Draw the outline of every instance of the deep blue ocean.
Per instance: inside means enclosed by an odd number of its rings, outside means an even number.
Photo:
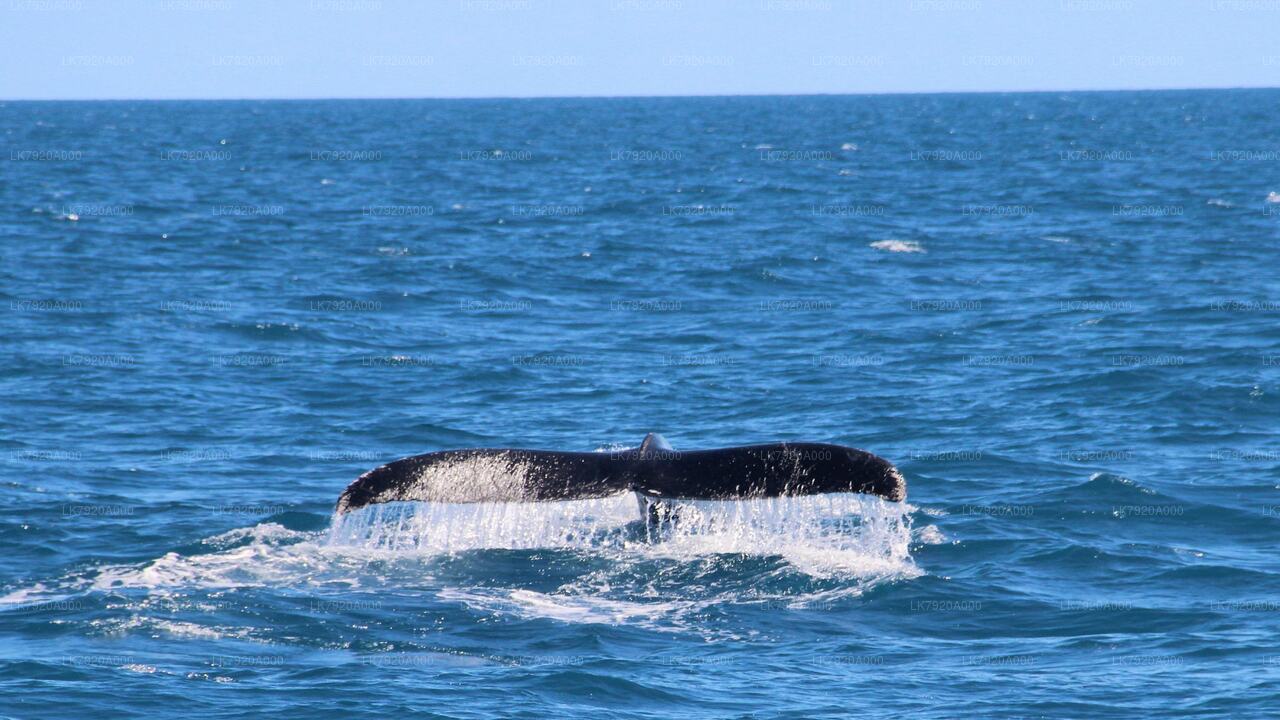
[[[1280,204],[1280,91],[1224,91],[646,99],[0,103],[0,717],[873,718],[1254,718],[1280,715]],[[378,513],[331,518],[337,494],[362,471],[405,455],[471,446],[603,451],[634,445],[651,430],[685,450],[784,440],[849,444],[892,459],[908,479],[906,504],[843,495],[702,509],[727,521],[651,540],[636,532],[633,501],[439,508],[439,525],[410,527]]]

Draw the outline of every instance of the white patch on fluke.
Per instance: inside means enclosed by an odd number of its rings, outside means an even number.
[[[423,467],[409,489],[389,488],[374,498],[372,503],[384,503],[399,500],[433,502],[470,503],[527,498],[528,475],[532,468],[529,462],[520,460],[518,453],[507,453],[467,456],[451,460],[435,461]]]

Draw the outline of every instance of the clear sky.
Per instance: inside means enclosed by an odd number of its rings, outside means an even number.
[[[70,0],[0,0],[0,99],[426,97],[832,93],[1280,86],[1280,0]]]

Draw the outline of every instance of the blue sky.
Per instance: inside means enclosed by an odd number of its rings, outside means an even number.
[[[0,0],[0,98],[197,98],[440,97],[918,92],[1280,86],[1280,0],[609,0]]]

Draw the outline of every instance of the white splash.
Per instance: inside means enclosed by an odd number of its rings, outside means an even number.
[[[443,600],[460,602],[475,610],[492,613],[515,614],[527,617],[539,617],[574,623],[622,624],[643,621],[658,617],[675,617],[706,604],[693,601],[637,602],[612,599],[594,594],[552,594],[523,589],[506,590],[500,589],[483,589],[465,590],[444,589],[436,595]],[[658,626],[666,630],[670,626]]]
[[[220,548],[210,553],[188,555],[170,552],[146,563],[104,566],[85,578],[78,590],[108,591],[118,589],[139,589],[151,591],[152,596],[165,597],[171,592],[195,588],[207,589],[336,585],[346,587],[358,587],[360,571],[367,558],[356,557],[322,545],[322,534],[293,531],[272,522],[247,528],[239,528],[205,539],[202,544]]]
[[[262,629],[197,623],[168,616],[216,602],[204,591],[255,587],[288,588],[312,592],[396,593],[406,582],[484,614],[506,614],[572,623],[632,624],[666,632],[694,631],[716,639],[738,631],[708,623],[708,609],[724,604],[776,603],[784,607],[824,608],[854,598],[883,582],[921,576],[908,551],[913,542],[934,543],[943,539],[928,527],[913,537],[910,505],[864,495],[842,494],[722,501],[664,500],[650,523],[648,501],[629,492],[610,497],[560,502],[398,503],[370,506],[334,517],[328,532],[301,532],[270,523],[220,533],[201,542],[207,552],[188,554],[171,552],[147,562],[79,570],[58,580],[9,593],[2,601],[11,607],[90,593],[119,593],[131,619],[93,620],[96,630],[109,634],[144,632],[199,639],[225,637],[253,640]],[[536,579],[536,559],[528,577],[511,583],[476,582],[453,576],[452,563],[509,562],[501,559],[468,558],[458,553],[488,549],[561,549],[584,555],[583,572],[556,587],[526,588],[526,580]],[[744,576],[736,575],[743,556],[769,559]],[[696,580],[715,567],[715,582]]]
[[[498,502],[458,504],[444,503],[393,503],[365,507],[334,518],[327,542],[332,546],[401,553],[444,554],[467,550],[556,548],[609,553],[624,556],[686,560],[719,553],[782,557],[795,568],[814,577],[862,577],[903,575],[915,572],[909,553],[911,534],[908,505],[861,494],[836,494],[715,501],[678,499],[665,500],[657,507],[658,523],[645,524],[649,501],[628,492],[600,499],[530,503]]]
[[[909,554],[911,532],[907,505],[860,494],[830,494],[810,496],[780,497],[723,501],[681,500],[665,513],[656,533],[660,536],[650,547],[653,555],[686,559],[709,554],[738,554],[781,557],[799,571],[814,577],[870,577],[908,574],[914,569]]]
[[[388,551],[439,554],[475,549],[588,548],[599,545],[605,537],[639,518],[639,506],[634,493],[627,492],[610,497],[581,500],[531,503],[509,502],[443,503],[435,502],[398,502],[367,506],[334,517],[328,537],[329,545]]]
[[[937,526],[933,525],[928,525],[919,529],[915,536],[917,542],[928,545],[937,545],[947,542],[947,538]]]
[[[890,240],[884,240],[871,243],[869,247],[890,252],[915,253],[923,253],[927,251],[917,242],[912,241]]]

